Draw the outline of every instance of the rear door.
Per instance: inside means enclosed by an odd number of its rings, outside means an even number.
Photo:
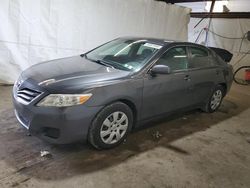
[[[143,100],[142,117],[144,119],[152,117],[158,115],[176,110],[184,107],[189,106],[192,100],[192,92],[190,91],[191,83],[188,72],[188,59],[187,50],[186,46],[177,46],[179,47],[174,47],[168,50],[157,60],[155,64],[165,65],[169,66],[171,70],[171,74],[160,74],[152,76],[151,74],[147,73],[144,78]]]
[[[190,46],[188,47],[189,53],[189,72],[191,80],[192,80],[193,100],[192,99],[193,104],[198,104],[203,103],[207,100],[211,93],[213,89],[217,79],[221,76],[222,71],[212,62],[212,57],[210,53],[205,47],[195,46]]]

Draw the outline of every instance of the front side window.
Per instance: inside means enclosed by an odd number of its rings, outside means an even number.
[[[93,61],[102,61],[114,67],[115,68],[127,71],[135,72],[140,70],[148,61],[150,58],[162,48],[162,46],[158,44],[151,43],[146,40],[142,40],[122,39],[119,39],[112,41],[86,54],[86,58]]]
[[[172,48],[163,54],[157,62],[157,64],[162,65],[167,65],[170,69],[172,71],[186,70],[188,67],[188,59],[187,54],[186,47],[176,47]]]
[[[206,67],[210,66],[209,57],[208,51],[205,49],[197,47],[189,47],[191,54],[191,62],[190,60],[189,68],[199,68]]]

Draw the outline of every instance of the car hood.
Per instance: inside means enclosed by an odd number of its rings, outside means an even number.
[[[75,57],[64,58],[45,62],[37,64],[29,68],[22,73],[21,76],[24,81],[29,80],[34,83],[38,84],[39,86],[51,91],[57,92],[58,91],[63,91],[67,93],[71,91],[76,92],[73,90],[80,90],[88,87],[89,88],[99,85],[107,84],[111,82],[115,82],[123,78],[129,76],[130,72],[116,69],[99,64],[86,59],[85,57],[77,56],[73,56]]]

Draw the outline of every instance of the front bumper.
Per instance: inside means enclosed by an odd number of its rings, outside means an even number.
[[[20,102],[16,97],[14,93],[16,89],[13,89],[13,102],[16,116],[21,125],[27,129],[31,134],[37,136],[46,141],[56,144],[66,144],[81,141],[86,141],[88,133],[89,127],[96,114],[101,110],[102,106],[95,107],[91,107],[84,105],[75,105],[77,106],[59,108],[55,107],[39,107],[35,105],[35,101],[30,104],[25,105]]]

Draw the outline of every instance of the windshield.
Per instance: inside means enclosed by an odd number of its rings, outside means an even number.
[[[162,46],[157,44],[151,43],[145,40],[135,40],[121,39],[117,39],[106,44],[86,54],[85,57],[90,60],[97,62],[102,62],[115,68],[128,71],[135,72],[140,70],[146,63]]]

